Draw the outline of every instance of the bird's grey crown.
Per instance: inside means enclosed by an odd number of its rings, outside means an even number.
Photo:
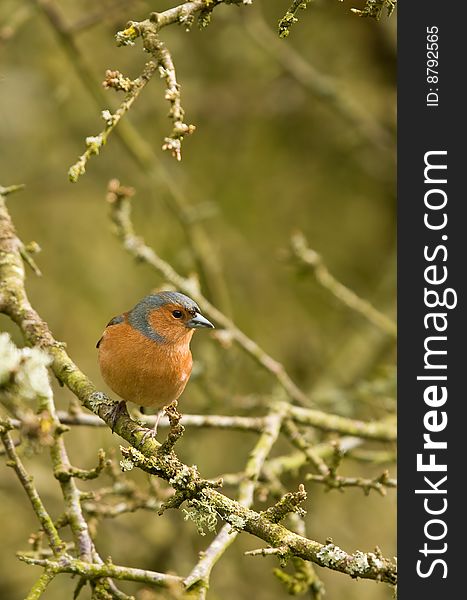
[[[150,311],[161,307],[167,304],[177,304],[184,308],[191,313],[199,313],[200,309],[194,301],[185,295],[178,292],[164,291],[157,294],[151,294],[145,297],[137,303],[135,307],[128,313],[128,321],[131,326],[135,328],[148,338],[159,343],[163,343],[166,341],[164,336],[161,335],[152,328],[149,322],[148,318]]]
[[[180,305],[181,306],[190,312],[195,312],[199,313],[201,312],[197,304],[189,297],[179,292],[164,291],[159,293],[146,296],[141,302],[147,302],[151,308],[157,308],[171,303]]]

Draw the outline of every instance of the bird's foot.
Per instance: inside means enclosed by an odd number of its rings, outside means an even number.
[[[124,413],[128,414],[127,408],[126,406],[126,402],[122,400],[112,407],[108,414],[109,420],[111,427],[112,433],[114,433],[114,430],[119,417]]]
[[[141,446],[145,443],[148,438],[152,439],[156,439],[158,428],[159,423],[164,411],[160,410],[157,414],[154,426],[151,428],[141,427],[136,430],[144,432],[143,436],[141,440],[140,445]]]
[[[143,427],[139,427],[135,430],[138,432],[143,432],[143,436],[139,444],[139,447],[143,446],[145,442],[149,439],[154,439],[155,441],[157,434],[157,430],[150,428]]]

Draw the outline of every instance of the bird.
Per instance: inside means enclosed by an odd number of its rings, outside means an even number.
[[[144,428],[143,442],[147,435],[155,437],[162,409],[179,398],[186,386],[190,377],[193,363],[189,344],[196,328],[214,328],[213,324],[203,316],[199,307],[191,298],[179,292],[163,291],[144,297],[130,310],[112,318],[107,325],[96,346],[98,350],[98,361],[101,373],[106,384],[122,399],[111,412],[110,419],[113,431],[121,412],[126,410],[126,403],[130,401],[141,407],[150,407],[159,410],[154,429]]]

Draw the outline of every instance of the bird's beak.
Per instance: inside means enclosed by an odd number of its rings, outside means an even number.
[[[214,328],[214,325],[202,315],[198,313],[195,316],[186,323],[187,327],[192,328]]]

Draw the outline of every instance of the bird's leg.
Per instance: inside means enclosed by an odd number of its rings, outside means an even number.
[[[126,405],[126,401],[122,400],[116,405],[114,405],[108,414],[112,432],[113,434],[118,419],[122,413],[126,413],[128,416],[128,413]]]
[[[159,422],[164,412],[163,408],[157,412],[156,417],[155,423],[153,427],[154,428],[140,428],[139,430],[144,432],[140,445],[142,445],[145,443],[146,439],[150,438],[155,439],[157,434]]]

